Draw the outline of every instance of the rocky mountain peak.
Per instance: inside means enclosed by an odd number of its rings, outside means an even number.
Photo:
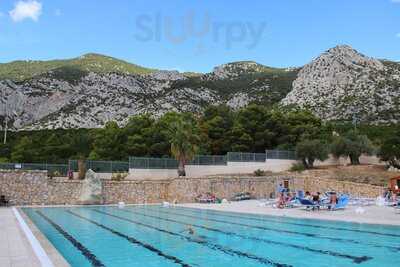
[[[240,76],[241,74],[248,73],[261,73],[273,70],[277,70],[279,71],[280,69],[271,68],[258,63],[253,61],[237,61],[239,62],[234,62],[225,64],[215,67],[212,73],[211,74],[216,78],[222,79],[229,78],[234,78]]]
[[[351,120],[355,119],[359,120],[379,122],[386,121],[397,121],[400,107],[396,104],[399,99],[399,81],[398,70],[392,66],[386,65],[380,60],[368,57],[360,53],[348,45],[341,45],[328,50],[310,63],[304,66],[298,74],[297,78],[293,83],[293,90],[281,101],[285,105],[297,105],[301,107],[310,109],[323,119],[332,120]]]
[[[3,94],[0,101],[0,130],[3,125],[2,121],[7,117],[10,128],[27,130],[63,128],[93,128],[102,127],[108,120],[115,120],[121,125],[125,124],[132,115],[148,113],[157,116],[169,111],[177,111],[200,112],[210,104],[226,104],[236,109],[254,103],[270,106],[279,103],[286,105],[294,105],[309,109],[322,119],[331,120],[361,120],[378,123],[396,122],[400,121],[400,64],[392,61],[383,61],[365,56],[349,46],[341,45],[328,50],[302,68],[289,69],[271,68],[252,61],[240,61],[217,66],[212,73],[180,73],[176,71],[160,71],[143,67],[110,57],[92,53],[71,59],[47,61],[23,61],[0,64],[0,90]]]

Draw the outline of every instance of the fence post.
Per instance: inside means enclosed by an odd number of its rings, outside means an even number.
[[[112,174],[113,172],[113,161],[110,162],[110,168]]]

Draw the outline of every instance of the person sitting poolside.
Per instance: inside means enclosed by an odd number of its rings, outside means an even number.
[[[315,203],[319,203],[320,193],[318,192],[312,196],[312,201]]]
[[[282,191],[281,193],[279,193],[278,205],[277,206],[278,208],[283,209],[285,207],[286,203],[285,195]]]
[[[329,210],[334,208],[338,203],[338,200],[336,192],[331,192],[330,197],[328,208]]]
[[[307,191],[306,190],[304,199],[306,199],[311,201],[312,199],[312,197],[309,191]]]
[[[313,200],[314,204],[321,204],[322,200],[321,194],[322,193],[318,192],[314,195],[313,194],[312,202]],[[319,205],[315,208],[320,209],[320,206]]]

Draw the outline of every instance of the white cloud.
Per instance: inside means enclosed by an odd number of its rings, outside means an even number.
[[[398,38],[400,38],[400,33],[397,33],[396,36]]]
[[[38,21],[39,18],[42,12],[42,5],[41,3],[36,1],[37,0],[29,0],[25,1],[18,1],[15,6],[14,9],[9,12],[9,13],[11,17],[14,22],[18,22],[22,21],[26,19],[31,19],[34,21]]]

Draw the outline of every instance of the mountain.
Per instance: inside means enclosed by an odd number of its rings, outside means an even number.
[[[0,80],[9,79],[15,81],[23,81],[42,75],[56,75],[64,72],[85,75],[90,72],[103,73],[118,72],[128,74],[144,74],[153,72],[154,70],[146,68],[107,56],[93,53],[89,53],[77,58],[62,60],[38,61],[15,61],[13,62],[0,64]]]
[[[295,105],[304,108],[308,108],[320,117],[326,120],[346,120],[350,121],[355,120],[376,123],[394,123],[400,121],[400,65],[399,63],[376,59],[368,57],[358,52],[349,46],[337,46],[324,53],[301,69],[296,79],[293,83],[293,89],[282,101],[282,105]]]
[[[108,120],[115,120],[121,125],[125,124],[131,115],[149,113],[158,116],[170,110],[180,111],[201,112],[207,105],[224,103],[234,108],[239,108],[252,103],[267,105],[297,106],[310,109],[318,116],[326,120],[361,120],[376,123],[398,122],[400,118],[400,63],[370,58],[359,53],[349,46],[338,46],[325,52],[310,63],[300,68],[272,68],[250,61],[234,62],[215,67],[211,73],[180,73],[176,71],[154,70],[109,57],[95,54],[88,54],[75,59],[47,61],[22,61],[0,64],[0,90],[3,94],[0,104],[0,119],[1,127],[7,113],[11,129],[24,129],[29,130],[63,128],[95,128],[103,126]]]
[[[152,70],[104,56],[89,54],[76,59],[62,61],[11,63],[13,69],[0,66],[0,72],[4,76],[0,82],[0,88],[5,97],[0,108],[0,122],[4,121],[5,114],[8,114],[11,129],[27,129],[25,130],[64,128],[94,128],[103,126],[108,120],[116,120],[121,125],[125,124],[131,115],[146,113],[150,113],[157,116],[171,110],[180,111],[200,112],[203,108],[211,104],[225,103],[235,108],[241,107],[251,103],[260,103],[270,105],[277,103],[291,90],[292,83],[297,74],[298,69],[281,69],[271,68],[252,62],[239,62],[226,64],[215,68],[213,72],[204,74],[196,73],[181,73],[174,71],[166,71]],[[15,66],[19,64],[21,71]]]

